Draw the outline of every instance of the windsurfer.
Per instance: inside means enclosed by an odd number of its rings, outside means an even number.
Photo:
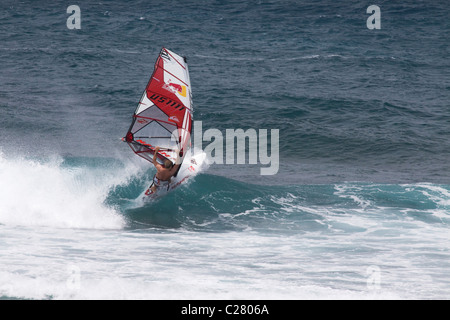
[[[179,156],[179,152],[177,150],[177,160],[175,166],[171,161],[166,159],[163,165],[158,163],[157,159],[157,155],[161,147],[156,146],[152,162],[157,170],[157,172],[154,176],[152,185],[151,189],[151,193],[154,193],[159,187],[163,186],[168,186],[170,182],[172,176],[174,176],[178,169],[181,164],[179,160],[180,160]]]

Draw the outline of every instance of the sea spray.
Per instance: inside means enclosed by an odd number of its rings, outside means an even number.
[[[124,224],[124,219],[115,209],[104,204],[105,199],[111,187],[126,178],[116,171],[111,171],[107,168],[71,167],[64,166],[64,158],[58,157],[44,161],[22,158],[6,158],[0,155],[0,179],[1,183],[0,202],[0,224],[33,225],[74,228],[121,228]]]

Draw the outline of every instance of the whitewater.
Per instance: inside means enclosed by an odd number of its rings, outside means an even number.
[[[141,187],[151,180],[151,170],[131,160],[126,164],[113,159],[50,159],[43,161],[28,159],[8,159],[3,155],[0,161],[0,178],[10,186],[1,193],[0,222],[0,294],[4,298],[52,299],[216,299],[431,299],[448,297],[450,285],[446,271],[450,267],[448,233],[450,194],[449,186],[426,184],[389,185],[361,183],[291,186],[272,192],[273,187],[245,184],[207,174],[199,174],[189,188],[181,188],[158,203],[141,207],[136,199],[142,191]],[[183,205],[185,198],[195,194],[197,202]],[[237,203],[229,205],[228,198],[240,199]],[[220,183],[215,190],[207,185]]]

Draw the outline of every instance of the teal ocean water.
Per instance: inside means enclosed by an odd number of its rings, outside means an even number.
[[[69,30],[66,24],[68,3],[60,1],[1,1],[0,12],[0,298],[39,299],[443,299],[450,297],[450,235],[450,126],[449,9],[445,1],[378,1],[381,12],[381,29],[369,30],[366,25],[368,5],[355,1],[336,2],[260,1],[243,2],[225,1],[189,1],[73,2],[81,9],[81,30]],[[150,163],[135,156],[127,145],[121,142],[162,45],[188,58],[196,121],[202,121],[202,129],[279,129],[279,173],[271,176],[260,176],[260,165],[238,164],[212,164],[187,184],[154,203],[142,203],[141,196],[155,172]]]

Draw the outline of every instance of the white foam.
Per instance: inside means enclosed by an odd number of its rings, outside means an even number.
[[[116,210],[104,204],[105,199],[111,186],[126,178],[115,173],[100,172],[87,168],[66,168],[61,166],[63,159],[57,158],[44,162],[22,158],[6,159],[0,154],[0,224],[11,225],[34,225],[70,228],[122,228],[124,224],[124,219]]]
[[[316,245],[316,240],[300,236],[278,238],[262,237],[255,233],[199,234],[186,232],[173,234],[129,233],[119,230],[56,230],[49,228],[50,233],[43,233],[43,229],[30,235],[26,240],[19,231],[12,228],[4,228],[10,235],[7,242],[15,246],[0,247],[0,296],[19,297],[35,299],[247,299],[349,299],[402,298],[382,285],[379,290],[369,290],[366,285],[365,267],[349,263],[343,266],[337,266],[329,261],[328,255],[323,255],[323,259],[311,260],[308,253]],[[351,273],[354,278],[340,288],[337,273]],[[315,277],[324,277],[323,281],[310,281]],[[210,251],[210,247],[222,249]],[[26,231],[30,227],[24,227],[22,231]]]
[[[427,190],[428,191],[423,190],[419,190],[420,192],[436,203],[441,206],[450,206],[450,191],[446,189],[441,186],[429,184],[417,184],[419,185],[415,185],[415,187],[419,187]]]
[[[371,202],[368,200],[364,199],[357,195],[362,189],[363,188],[353,185],[343,184],[345,185],[335,185],[335,189],[336,191],[334,194],[342,198],[347,198],[352,200],[364,209],[371,206]]]

